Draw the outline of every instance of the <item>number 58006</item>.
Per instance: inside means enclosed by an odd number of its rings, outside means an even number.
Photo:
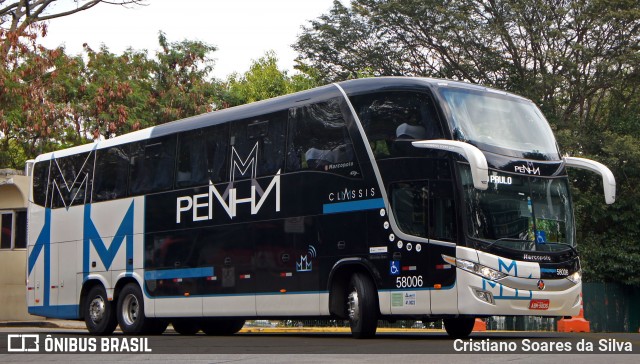
[[[396,280],[396,288],[400,288],[423,287],[423,278],[420,274],[419,276],[409,276],[397,277]]]

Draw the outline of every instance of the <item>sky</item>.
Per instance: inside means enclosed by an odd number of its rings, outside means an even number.
[[[280,69],[293,71],[294,59],[297,55],[291,46],[302,31],[301,26],[329,11],[332,7],[333,0],[146,0],[147,5],[128,8],[105,4],[100,4],[88,10],[49,21],[48,34],[40,43],[49,48],[64,45],[68,54],[81,54],[83,42],[96,51],[104,43],[112,53],[120,54],[129,47],[138,50],[146,49],[152,57],[158,48],[158,32],[163,31],[171,43],[187,39],[203,41],[219,48],[212,55],[215,65],[212,75],[217,78],[224,79],[233,72],[243,73],[248,70],[252,60],[260,58],[269,50],[274,50],[278,56]],[[75,4],[73,0],[61,0],[59,7],[65,9]]]

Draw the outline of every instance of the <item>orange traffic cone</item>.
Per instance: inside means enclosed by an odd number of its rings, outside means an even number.
[[[590,323],[584,317],[584,311],[583,307],[582,292],[580,298],[580,311],[578,315],[573,317],[569,319],[560,319],[557,323],[557,332],[590,332]]]
[[[485,331],[486,331],[486,323],[484,320],[476,318],[475,321],[473,329],[474,332]]]

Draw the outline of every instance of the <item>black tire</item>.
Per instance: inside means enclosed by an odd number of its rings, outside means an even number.
[[[94,335],[109,335],[113,333],[118,324],[116,317],[114,304],[108,300],[106,291],[102,285],[96,285],[90,289],[84,300],[83,309],[83,314],[86,326],[89,332]]]
[[[240,331],[243,327],[245,323],[245,320],[239,319],[204,319],[201,324],[201,328],[204,333],[208,335],[215,336],[223,336],[232,335]]]
[[[475,318],[471,317],[461,317],[457,318],[443,319],[444,326],[446,331],[451,338],[466,338],[470,335],[473,330]]]
[[[135,283],[129,283],[123,288],[118,297],[117,310],[117,319],[120,327],[124,334],[129,334],[136,335],[157,333],[163,324],[160,320],[146,317],[145,313],[144,302],[140,287]]]
[[[172,326],[176,332],[182,335],[193,335],[197,334],[200,330],[200,325],[196,319],[186,318],[184,319],[176,319],[172,321]]]
[[[163,334],[166,330],[168,326],[169,322],[165,320],[156,318],[154,319],[147,318],[147,320],[150,320],[151,322],[148,329],[145,333],[149,335],[159,335]]]
[[[351,330],[353,338],[362,339],[374,337],[377,329],[378,313],[378,304],[375,286],[369,277],[361,273],[356,273],[352,275],[347,293],[347,299],[346,306]]]

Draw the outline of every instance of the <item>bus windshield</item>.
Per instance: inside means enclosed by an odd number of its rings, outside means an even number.
[[[480,149],[500,154],[531,159],[559,159],[559,154],[551,128],[542,114],[536,106],[528,100],[503,94],[456,88],[442,88],[441,93],[451,112],[451,127],[455,139],[473,144]]]
[[[575,240],[573,228],[573,214],[566,178],[545,179],[536,177],[502,174],[492,171],[489,187],[485,192],[474,188],[468,165],[460,165],[466,207],[467,235],[471,238],[495,245],[520,251],[559,251],[575,248]]]

